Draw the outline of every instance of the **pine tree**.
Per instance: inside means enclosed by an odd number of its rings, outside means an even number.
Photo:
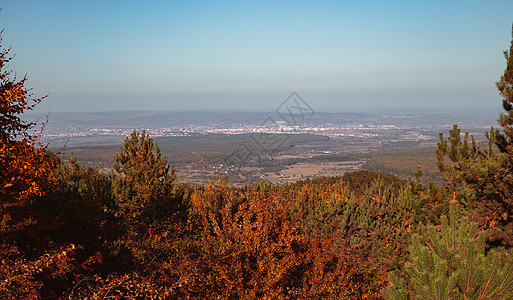
[[[421,299],[508,299],[513,297],[513,262],[509,253],[495,250],[487,251],[484,233],[478,230],[477,224],[470,222],[454,202],[450,207],[449,217],[443,216],[440,230],[434,226],[419,226],[420,230],[415,235],[409,248],[408,261],[403,274],[396,272],[392,274],[392,282],[387,295],[387,299],[404,299],[408,298]]]
[[[507,65],[504,73],[496,84],[497,87],[503,99],[503,107],[505,112],[500,115],[499,123],[502,128],[503,126],[503,131],[495,130],[496,135],[495,139],[495,143],[502,153],[512,153],[513,139],[513,25],[512,27],[512,39],[509,51],[504,51],[505,58],[507,62]]]
[[[171,214],[178,209],[176,202],[176,191],[174,183],[176,177],[174,168],[170,168],[165,157],[161,155],[159,147],[153,141],[145,131],[141,133],[134,131],[131,136],[126,138],[121,152],[117,153],[114,161],[112,177],[113,183],[113,190],[118,208],[117,215],[123,218],[129,223],[144,221],[151,221],[160,218],[170,217]]]
[[[509,51],[504,52],[507,62],[506,69],[497,84],[498,89],[503,98],[503,105],[505,112],[500,115],[499,124],[503,129],[491,128],[490,132],[485,133],[489,144],[481,147],[475,140],[466,133],[461,141],[460,130],[456,124],[450,132],[450,137],[445,141],[441,133],[437,152],[438,168],[445,176],[446,183],[445,187],[447,191],[453,193],[453,199],[458,200],[473,212],[478,219],[480,225],[489,231],[489,239],[495,243],[513,246],[513,171],[513,116],[513,39]]]

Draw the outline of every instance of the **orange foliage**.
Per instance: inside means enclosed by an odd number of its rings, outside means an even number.
[[[177,295],[186,296],[196,299],[219,297],[230,299],[245,299],[249,298],[268,299],[344,298],[348,299],[365,298],[379,298],[379,289],[387,284],[385,268],[381,266],[365,270],[363,260],[362,255],[350,246],[347,237],[339,233],[327,235],[308,237],[302,234],[299,220],[290,218],[290,207],[292,200],[283,195],[294,194],[300,198],[309,194],[313,197],[312,184],[292,192],[273,187],[265,191],[253,187],[239,190],[226,188],[225,182],[221,180],[219,184],[196,189],[191,198],[191,209],[194,213],[189,226],[197,229],[197,242],[189,244],[188,250],[178,265],[180,287],[177,291]],[[321,192],[322,196],[337,201],[345,201],[345,196],[332,187]]]
[[[60,276],[68,270],[68,259],[66,254],[70,251],[62,250],[51,251],[33,260],[22,258],[25,253],[20,253],[15,238],[22,235],[22,230],[28,225],[35,222],[27,205],[43,195],[48,185],[55,162],[54,158],[42,148],[37,148],[39,136],[26,133],[34,124],[23,122],[17,115],[31,108],[42,100],[32,98],[30,92],[25,86],[26,78],[16,81],[11,78],[11,71],[5,70],[6,64],[10,61],[9,50],[0,50],[0,259],[2,263],[0,270],[0,297],[15,298],[22,295],[32,297],[37,297],[41,282],[35,279],[36,275],[44,271],[50,277]]]

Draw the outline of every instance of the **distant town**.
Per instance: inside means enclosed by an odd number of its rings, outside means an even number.
[[[230,113],[216,118],[216,113],[190,113],[194,118],[174,121],[174,126],[165,126],[177,114],[173,112],[165,113],[151,113],[123,112],[123,119],[119,118],[119,113],[114,113],[101,119],[94,118],[94,113],[80,114],[81,118],[74,118],[74,113],[58,114],[53,120],[51,115],[44,131],[43,140],[57,146],[60,141],[67,140],[72,146],[78,137],[129,136],[134,130],[139,131],[145,130],[151,137],[191,136],[201,134],[250,134],[257,133],[280,134],[311,134],[332,137],[346,137],[358,139],[384,139],[396,141],[437,141],[439,131],[447,131],[451,128],[455,118],[453,114],[353,114],[333,114],[319,113],[313,118],[305,118],[301,124],[291,125],[285,121],[272,119],[272,122],[264,122],[270,113]],[[468,114],[461,119],[460,127],[479,137],[494,124],[497,117],[497,113],[490,113],[480,115]],[[224,122],[219,122],[219,118],[223,118]],[[157,120],[166,120],[156,124]],[[248,115],[247,121],[243,118]]]

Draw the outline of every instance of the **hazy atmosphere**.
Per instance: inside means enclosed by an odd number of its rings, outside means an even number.
[[[9,64],[19,77],[28,74],[28,86],[33,87],[36,96],[50,94],[49,98],[35,109],[42,112],[75,111],[207,109],[230,110],[272,110],[294,90],[317,110],[413,109],[451,109],[457,107],[499,109],[500,99],[494,84],[504,67],[503,49],[509,42],[513,1],[434,1],[418,2],[396,1],[379,2],[323,1],[268,1],[250,2],[228,1],[152,1],[151,5],[141,1],[23,1],[3,1],[0,16],[3,32],[3,45],[11,47],[17,57]]]

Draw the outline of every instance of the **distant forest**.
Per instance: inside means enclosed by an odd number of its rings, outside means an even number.
[[[455,124],[448,137],[441,134],[437,148],[413,153],[382,150],[368,160],[367,167],[378,171],[347,172],[342,176],[300,180],[289,184],[275,185],[264,182],[233,188],[221,174],[213,185],[191,186],[176,179],[176,171],[161,152],[158,143],[145,132],[133,132],[116,151],[109,174],[79,164],[72,154],[65,162],[39,142],[45,125],[24,122],[21,116],[45,99],[33,97],[26,78],[17,79],[7,67],[13,56],[8,49],[0,47],[0,299],[347,299],[512,299],[513,292],[513,39],[509,49],[505,51],[506,67],[496,84],[504,107],[497,124],[486,133],[487,143],[478,143]],[[395,160],[394,165],[415,175],[408,180],[387,173],[399,173],[379,165],[386,160]],[[418,163],[399,161],[402,154],[415,158]],[[433,168],[416,167],[432,159]],[[425,173],[436,180],[425,180]],[[42,125],[40,133],[31,133]]]

